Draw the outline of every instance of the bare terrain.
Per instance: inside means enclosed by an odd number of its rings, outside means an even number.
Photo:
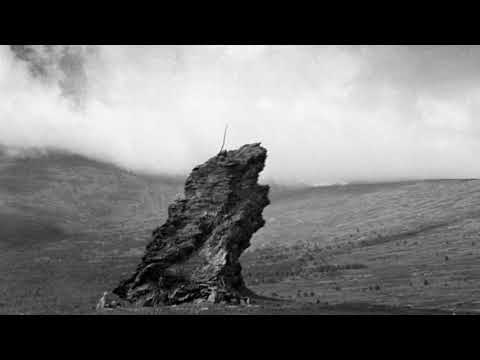
[[[224,305],[206,306],[184,306],[134,311],[116,310],[112,313],[173,314],[180,313],[301,314],[476,313],[480,308],[480,180],[434,180],[375,184],[354,184],[289,190],[273,186],[270,197],[273,203],[264,210],[266,225],[253,236],[250,247],[241,258],[244,277],[249,287],[260,295],[280,300],[238,307]],[[71,155],[53,154],[44,157],[19,159],[0,155],[0,314],[92,314],[103,291],[111,289],[136,266],[153,229],[164,221],[168,204],[183,188],[183,178],[157,177],[131,173],[106,164]]]

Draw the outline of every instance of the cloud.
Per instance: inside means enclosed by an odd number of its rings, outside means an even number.
[[[475,120],[480,108],[477,65],[480,54],[479,47],[333,46],[127,46],[65,47],[51,49],[33,48],[28,56],[18,56],[19,51],[6,47],[0,48],[0,143],[11,146],[57,148],[112,162],[132,170],[172,174],[185,173],[217,152],[221,144],[224,126],[228,122],[227,147],[233,149],[245,143],[260,141],[270,150],[264,177],[281,182],[325,183],[342,181],[422,178],[479,177],[480,167],[474,159],[479,147],[480,128]],[[32,64],[43,64],[46,73],[40,76],[32,70]]]

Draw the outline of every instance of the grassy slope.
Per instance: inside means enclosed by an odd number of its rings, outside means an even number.
[[[51,155],[47,157],[32,159],[16,159],[0,158],[0,305],[3,312],[66,312],[84,311],[96,303],[99,294],[117,284],[123,273],[133,270],[152,229],[164,220],[167,205],[181,189],[182,183],[175,179],[164,177],[152,177],[135,175],[111,166],[75,156],[63,155]]]
[[[478,309],[480,270],[478,266],[479,250],[480,181],[452,181],[339,186],[293,191],[273,191],[271,205],[263,212],[268,224],[253,237],[251,249],[242,258],[247,282],[257,293],[293,299],[300,302],[321,302],[319,313],[325,313],[325,303],[364,302],[391,305],[408,305],[446,309]],[[74,156],[52,155],[42,158],[18,160],[0,158],[0,313],[80,313],[91,312],[102,291],[110,289],[136,266],[152,229],[164,220],[167,205],[182,188],[182,181],[164,177],[149,177],[132,174],[108,165]],[[306,313],[317,313],[309,307]]]
[[[327,188],[279,201],[265,211],[268,226],[260,231],[252,242],[266,248],[244,255],[244,261],[252,288],[262,294],[277,294],[283,297],[334,303],[351,302],[364,302],[393,305],[410,305],[420,307],[479,310],[480,280],[480,181],[445,180],[378,185],[363,185]]]

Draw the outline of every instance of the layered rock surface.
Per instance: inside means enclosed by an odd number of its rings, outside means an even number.
[[[146,248],[146,252],[135,272],[131,277],[123,281],[112,292],[123,300],[141,306],[151,306],[159,304],[177,304],[201,299],[216,302],[238,302],[253,295],[246,287],[241,274],[240,255],[250,244],[250,237],[265,224],[262,214],[263,209],[269,204],[268,194],[269,186],[258,184],[258,176],[265,166],[266,149],[256,143],[245,145],[234,151],[223,151],[203,164],[194,168],[185,183],[184,197],[176,200],[168,209],[168,218],[164,224],[153,231],[152,239]]]

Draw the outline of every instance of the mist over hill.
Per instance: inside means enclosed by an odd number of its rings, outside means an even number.
[[[186,176],[192,167],[219,152],[224,126],[228,123],[227,148],[236,148],[244,144],[260,141],[270,152],[263,180],[283,184],[325,184],[425,179],[479,177],[480,169],[475,157],[479,150],[479,130],[475,118],[478,112],[478,92],[475,85],[480,75],[475,64],[480,54],[476,46],[138,46],[15,45],[0,47],[0,143],[20,149],[37,148],[63,150],[104,161],[138,172]]]

